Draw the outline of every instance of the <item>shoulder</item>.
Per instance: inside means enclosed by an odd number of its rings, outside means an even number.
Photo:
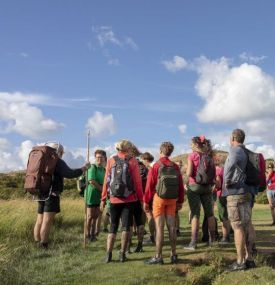
[[[188,155],[188,160],[192,161],[198,159],[200,156],[198,152],[193,152]]]

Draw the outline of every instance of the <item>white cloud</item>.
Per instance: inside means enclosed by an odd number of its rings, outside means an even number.
[[[201,122],[213,122],[217,123],[224,122],[238,122],[248,120],[253,120],[266,117],[274,117],[275,91],[275,80],[269,75],[263,72],[258,66],[246,64],[243,64],[237,67],[230,67],[227,59],[223,58],[216,61],[211,61],[205,58],[201,58],[198,62],[197,69],[199,76],[196,86],[198,94],[205,102],[203,109],[198,113],[198,117]]]
[[[22,142],[18,151],[18,155],[21,160],[23,169],[25,169],[27,165],[29,154],[32,149],[34,145],[32,141],[28,140]],[[21,166],[18,167],[21,168]]]
[[[46,97],[41,96],[29,95],[25,95],[21,93],[6,93],[2,92],[0,95],[0,118],[1,122],[0,127],[0,132],[5,133],[9,133],[14,132],[27,137],[32,138],[39,138],[49,136],[63,128],[64,124],[55,121],[49,118],[45,118],[41,110],[37,107],[30,104],[42,104],[47,101]]]
[[[188,125],[182,124],[178,126],[178,128],[181,134],[184,134],[186,132],[187,126]]]
[[[119,59],[115,58],[111,58],[108,60],[108,64],[110,65],[119,66],[120,64]]]
[[[261,55],[263,56],[254,56],[250,53],[244,52],[243,53],[239,55],[239,58],[243,61],[250,63],[255,63],[255,64],[260,62],[267,58],[268,57]]]
[[[10,146],[10,142],[5,138],[0,138],[0,150],[5,150],[9,148]]]
[[[169,72],[176,72],[186,68],[188,64],[186,60],[182,57],[175,55],[172,60],[168,61],[163,61],[161,62]]]
[[[106,135],[113,135],[115,132],[115,124],[114,119],[112,114],[104,115],[103,113],[99,112],[95,112],[93,116],[88,119],[86,126],[86,128],[90,130],[91,131],[91,135],[95,137],[100,137]]]

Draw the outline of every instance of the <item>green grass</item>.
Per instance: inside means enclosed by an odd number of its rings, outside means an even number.
[[[190,227],[187,223],[187,204],[184,205],[184,209],[181,213],[181,227],[184,235],[178,239],[178,254],[181,262],[177,265],[169,265],[169,245],[166,231],[164,251],[164,266],[152,266],[144,265],[143,260],[154,255],[154,246],[144,245],[145,253],[129,255],[129,261],[123,264],[118,262],[118,253],[119,241],[116,242],[116,248],[113,253],[114,262],[106,265],[102,261],[105,255],[106,234],[102,233],[97,243],[89,243],[86,249],[83,249],[83,220],[84,212],[83,201],[79,199],[62,198],[61,206],[62,212],[57,216],[51,234],[51,242],[49,251],[39,250],[33,241],[32,234],[33,227],[36,216],[36,203],[28,200],[0,200],[0,284],[118,284],[198,284],[231,284],[274,284],[275,274],[271,267],[275,265],[275,259],[271,251],[275,252],[275,234],[274,229],[268,226],[271,221],[268,205],[256,205],[253,213],[253,217],[257,232],[257,243],[260,254],[257,260],[258,268],[243,272],[232,273],[226,271],[227,266],[235,259],[235,249],[233,243],[223,248],[208,249],[203,243],[199,244],[197,252],[187,252],[181,246],[189,242],[190,234]],[[132,242],[136,243],[135,237]]]

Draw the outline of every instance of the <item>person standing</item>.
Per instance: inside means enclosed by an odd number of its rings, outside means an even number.
[[[272,162],[268,164],[267,171],[268,169],[267,178],[267,188],[266,192],[269,204],[271,210],[272,222],[271,226],[275,226],[275,179],[274,162],[273,164]]]
[[[129,237],[130,228],[132,224],[133,216],[133,209],[136,201],[140,201],[141,204],[143,200],[142,183],[138,163],[135,157],[131,156],[132,151],[135,146],[129,140],[122,140],[116,144],[117,154],[109,159],[107,162],[100,207],[102,212],[106,204],[107,197],[110,196],[110,215],[111,223],[107,241],[107,250],[105,262],[108,263],[112,261],[112,253],[120,220],[121,220],[122,231],[121,238],[121,247],[119,257],[120,262],[126,262],[126,250]]]
[[[97,220],[100,214],[100,205],[102,189],[105,173],[105,168],[106,152],[103,150],[97,149],[94,154],[95,160],[95,164],[91,164],[90,169],[89,167],[87,176],[88,184],[85,190],[84,198],[86,202],[87,208],[87,218],[86,229],[87,237],[92,242],[97,240],[96,235],[96,230]]]
[[[188,155],[187,167],[185,179],[185,185],[186,183],[188,201],[191,213],[190,217],[191,221],[191,240],[189,245],[185,246],[184,249],[191,250],[196,250],[197,245],[199,226],[200,210],[202,204],[205,217],[207,220],[210,237],[208,244],[210,247],[216,239],[215,223],[216,224],[214,215],[213,206],[212,187],[214,183],[215,175],[215,168],[212,156],[212,149],[211,142],[202,135],[201,136],[192,137],[191,143],[192,153]],[[205,166],[206,173],[202,176],[205,177],[205,181],[200,181],[199,168],[204,157],[205,157],[206,168]]]
[[[184,190],[182,178],[178,165],[172,162],[169,158],[174,150],[174,145],[170,142],[163,142],[160,147],[160,158],[150,170],[148,174],[144,198],[144,208],[145,212],[149,212],[149,205],[153,199],[153,212],[156,228],[156,251],[155,256],[145,261],[146,264],[163,264],[162,249],[164,237],[164,229],[165,221],[168,228],[169,236],[171,247],[171,256],[170,254],[171,263],[177,263],[178,259],[176,251],[176,242],[175,219],[176,210],[182,208],[184,197]]]
[[[249,268],[255,267],[252,255],[252,245],[249,238],[249,231],[252,224],[251,219],[252,207],[251,209],[252,194],[251,196],[249,185],[246,184],[246,169],[248,161],[248,157],[245,151],[245,148],[243,144],[245,139],[245,132],[240,129],[234,129],[230,137],[230,150],[224,166],[224,176],[222,196],[227,198],[227,205],[228,215],[234,234],[235,244],[237,252],[237,260],[228,268],[232,271],[243,270]]]
[[[54,171],[50,195],[47,199],[42,199],[38,201],[38,212],[36,222],[34,228],[34,240],[39,243],[40,246],[45,249],[48,249],[49,236],[52,225],[56,214],[60,212],[60,196],[63,191],[64,185],[64,178],[76,178],[80,176],[90,167],[90,163],[87,162],[82,168],[75,169],[71,169],[65,162],[62,158],[64,151],[64,147],[59,143],[46,143],[46,145],[56,150],[58,156],[58,160]]]

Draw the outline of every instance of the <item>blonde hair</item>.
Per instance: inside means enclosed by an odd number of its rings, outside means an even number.
[[[141,154],[137,147],[130,141],[128,140],[122,140],[118,142],[117,142],[115,146],[116,150],[119,151],[128,153],[132,155],[133,156],[139,156]]]

